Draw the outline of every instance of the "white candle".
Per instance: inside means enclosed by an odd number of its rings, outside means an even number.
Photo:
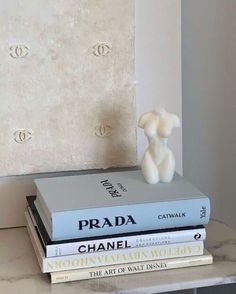
[[[152,112],[143,114],[140,118],[138,124],[140,128],[144,129],[144,132],[148,140],[149,145],[145,151],[142,161],[141,166],[142,172],[145,179],[149,184],[155,184],[159,182],[171,182],[173,178],[175,171],[175,159],[173,153],[169,148],[167,144],[168,142],[168,137],[171,135],[173,128],[178,127],[181,125],[179,117],[176,115],[168,112],[162,107],[157,106]]]

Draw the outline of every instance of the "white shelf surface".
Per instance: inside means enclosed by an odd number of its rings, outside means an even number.
[[[97,293],[101,294],[106,293],[121,294],[125,293],[136,294],[160,293],[184,289],[197,288],[209,286],[236,283],[236,233],[226,225],[217,221],[212,221],[207,227],[207,237],[206,248],[214,255],[214,261],[213,265],[154,272],[107,278],[51,285],[47,276],[40,273],[40,270],[27,233],[26,228],[4,229],[0,230],[0,292],[10,294],[28,293],[35,294],[75,294],[79,293],[88,294]]]

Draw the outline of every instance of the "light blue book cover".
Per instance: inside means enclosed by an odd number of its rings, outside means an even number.
[[[202,193],[188,182],[182,177],[176,174],[172,183],[161,183],[154,185],[150,185],[145,182],[140,170],[136,171],[128,171],[72,176],[48,178],[46,179],[36,179],[37,193],[36,206],[48,232],[53,241],[115,234],[129,232],[133,232],[149,230],[155,230],[174,227],[179,227],[206,224],[209,222],[210,214],[210,203],[209,198]]]

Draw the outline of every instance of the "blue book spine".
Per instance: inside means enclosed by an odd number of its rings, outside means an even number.
[[[139,231],[154,230],[168,228],[208,224],[210,217],[210,203],[209,198],[206,197],[202,198],[151,203],[129,205],[78,210],[59,212],[52,213],[52,235],[51,237],[53,241],[106,235]]]

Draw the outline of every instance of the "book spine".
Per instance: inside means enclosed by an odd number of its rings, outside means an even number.
[[[213,260],[211,254],[195,257],[187,257],[175,259],[169,259],[157,261],[153,261],[134,263],[108,266],[104,267],[91,268],[78,270],[65,271],[50,273],[51,281],[52,284],[68,282],[90,279],[123,275],[156,271],[172,269],[212,264]]]
[[[63,256],[47,258],[43,258],[43,272],[46,273],[66,270],[79,269],[117,264],[137,262],[152,260],[156,260],[181,257],[203,255],[203,241],[196,241],[198,242],[193,242],[174,244],[155,246],[136,248],[117,250],[108,251],[104,252],[92,253],[87,253],[79,255]]]
[[[199,225],[203,225],[209,223],[210,213],[210,200],[206,197],[174,201],[168,201],[120,206],[97,208],[81,210],[57,212],[52,214],[52,240],[54,241],[88,237],[92,235],[95,236],[107,235],[139,231],[163,229],[167,228]]]
[[[162,245],[169,244],[190,242],[195,241],[201,241],[205,240],[206,236],[206,231],[204,227],[200,229],[182,230],[158,233],[144,234],[130,236],[111,238],[103,239],[88,241],[83,241],[50,245],[46,246],[46,257],[52,257],[77,254],[86,253],[98,252],[112,250],[122,249],[129,248],[146,247],[156,245]]]
[[[203,241],[164,245],[156,246],[152,246],[144,248],[135,248],[95,253],[90,253],[78,255],[65,256],[46,258],[41,244],[33,223],[28,212],[25,212],[29,234],[41,269],[43,273],[87,268],[99,266],[105,266],[144,261],[165,259],[190,256],[198,256],[203,254]]]

